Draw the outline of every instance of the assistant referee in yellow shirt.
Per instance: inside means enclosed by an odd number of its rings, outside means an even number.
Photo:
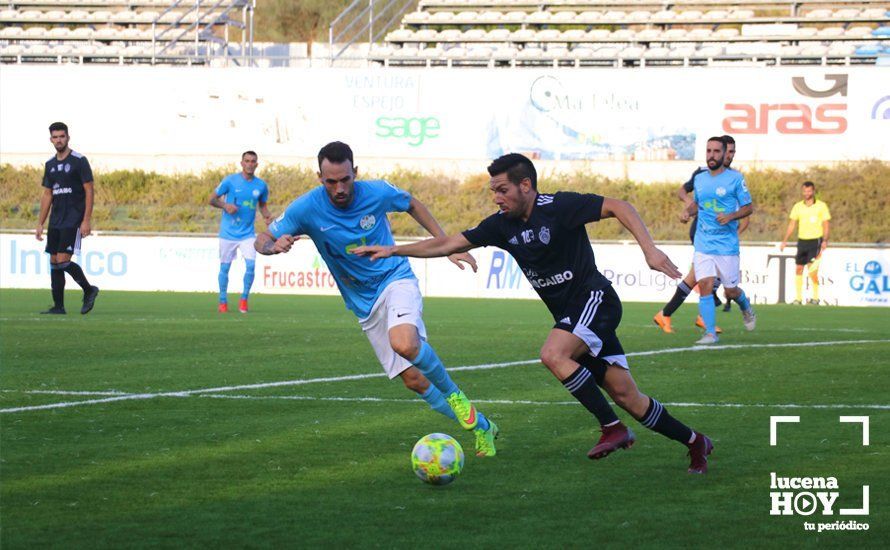
[[[802,184],[803,200],[796,203],[790,211],[788,228],[780,246],[780,251],[784,249],[795,228],[795,224],[799,223],[798,241],[796,259],[796,299],[791,303],[799,305],[803,303],[803,275],[804,267],[808,265],[808,272],[812,285],[812,296],[806,303],[813,305],[819,305],[819,283],[818,272],[822,253],[827,247],[829,235],[829,222],[831,218],[828,206],[822,201],[815,198],[815,184],[809,180]]]

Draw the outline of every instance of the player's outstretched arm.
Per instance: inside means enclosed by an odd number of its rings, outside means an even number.
[[[255,240],[254,247],[257,252],[264,255],[271,255],[288,252],[299,237],[286,234],[276,240],[274,236],[267,232],[263,232],[258,234]]]
[[[351,253],[368,257],[372,260],[387,258],[395,255],[425,258],[449,256],[453,254],[469,251],[476,246],[468,241],[461,233],[452,236],[438,237],[404,245],[388,246],[375,245],[353,248]],[[472,262],[468,262],[475,272],[478,269],[474,259]]]
[[[624,227],[630,231],[639,244],[644,254],[647,264],[653,269],[661,272],[675,279],[683,276],[666,254],[656,247],[644,223],[635,208],[629,203],[616,199],[604,198],[601,214],[601,218],[615,217]]]
[[[434,237],[446,237],[445,232],[433,215],[425,205],[414,197],[412,197],[407,212],[423,227]],[[472,255],[465,252],[461,252],[448,255],[448,259],[463,271],[465,263],[469,265],[476,271],[476,262]]]

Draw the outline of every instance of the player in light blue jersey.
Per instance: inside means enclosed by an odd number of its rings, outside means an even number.
[[[476,409],[447,373],[444,365],[428,342],[422,315],[422,300],[417,280],[406,257],[375,261],[349,253],[356,247],[366,245],[394,245],[388,217],[389,212],[406,212],[434,236],[445,236],[444,231],[426,207],[408,193],[383,180],[357,180],[352,150],[345,143],[333,142],[324,146],[318,154],[320,186],[297,198],[255,241],[256,250],[265,255],[288,252],[300,234],[310,237],[333,275],[346,305],[356,315],[389,379],[400,377],[406,387],[420,395],[432,409],[456,421],[465,429],[474,431],[477,456],[494,456],[496,452],[494,441],[498,434],[497,426]],[[475,268],[475,259],[465,252],[448,257],[463,270],[462,261]]]
[[[726,145],[721,137],[711,137],[707,143],[706,155],[708,170],[694,177],[694,201],[684,213],[687,217],[697,213],[697,225],[694,241],[694,270],[700,294],[699,309],[705,325],[705,334],[696,344],[712,344],[718,341],[716,330],[716,310],[712,292],[716,276],[722,280],[727,298],[735,300],[740,306],[745,328],[750,331],[755,328],[756,316],[743,290],[739,288],[739,220],[753,214],[753,202],[742,173],[724,167]]]
[[[228,277],[231,264],[239,250],[246,263],[246,267],[239,307],[240,313],[247,313],[249,292],[254,280],[256,251],[253,246],[255,236],[254,223],[258,208],[267,224],[273,220],[267,206],[269,194],[267,183],[254,175],[258,165],[258,156],[253,150],[242,153],[241,162],[242,171],[225,177],[214,191],[210,194],[209,204],[223,210],[219,232],[220,242],[219,301],[218,312],[223,313],[228,311],[227,295]]]

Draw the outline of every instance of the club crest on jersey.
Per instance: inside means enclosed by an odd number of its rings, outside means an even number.
[[[64,166],[64,171],[67,173],[71,172],[70,171],[70,164],[67,164],[67,162]]]
[[[538,237],[541,242],[546,245],[550,243],[550,231],[548,227],[545,226],[540,229]]]
[[[725,188],[723,187],[718,187],[716,190],[716,192],[717,196],[721,197],[725,196],[727,192]]]
[[[255,198],[258,198],[260,194],[260,191],[256,189],[255,188],[252,192],[252,196]]]
[[[368,230],[374,227],[375,223],[376,223],[376,219],[374,215],[367,215],[362,217],[360,221],[360,227],[364,230]]]

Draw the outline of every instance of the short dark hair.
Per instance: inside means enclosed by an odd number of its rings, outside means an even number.
[[[723,138],[722,136],[712,136],[706,141],[708,142],[715,141],[721,143],[725,152],[726,149],[726,143]]]
[[[815,184],[811,181],[806,181],[802,183],[802,187],[809,187],[815,189]]]
[[[536,170],[532,161],[523,155],[516,153],[511,153],[502,156],[494,160],[487,168],[489,175],[493,177],[502,174],[506,173],[508,180],[517,186],[523,179],[528,178],[533,189],[537,190],[537,175]]]
[[[726,146],[731,145],[735,145],[736,141],[735,140],[732,136],[728,135],[724,135],[720,137],[722,138],[721,139]]]
[[[354,167],[354,157],[351,148],[345,143],[339,141],[335,141],[327,144],[319,150],[318,159],[319,170],[321,169],[322,161],[326,158],[329,162],[337,164],[342,163],[348,160]]]
[[[49,127],[49,132],[51,133],[57,131],[64,131],[68,135],[68,127],[65,123],[61,122],[53,122]]]
[[[241,156],[242,160],[243,160],[245,156],[250,155],[251,155],[258,159],[258,156],[256,152],[252,150],[248,150],[244,152],[243,152]]]

